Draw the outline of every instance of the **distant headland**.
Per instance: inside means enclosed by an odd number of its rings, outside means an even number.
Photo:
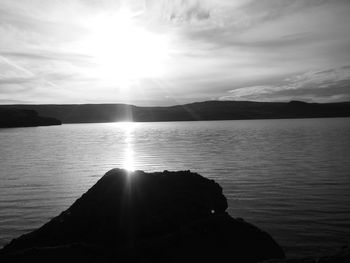
[[[8,108],[4,108],[0,107],[0,128],[26,127],[47,126],[56,125],[60,125],[62,124],[60,120],[50,117],[45,117],[41,116],[34,110],[28,109]]]
[[[181,105],[162,107],[142,107],[125,104],[73,104],[51,105],[0,105],[0,111],[12,109],[21,110],[35,110],[39,115],[48,116],[59,120],[63,123],[98,123],[124,121],[147,122],[182,121],[228,120],[261,119],[309,118],[342,117],[350,117],[350,102],[328,103],[308,103],[299,101],[281,102],[264,102],[242,101],[207,101]],[[0,122],[3,122],[2,116]]]

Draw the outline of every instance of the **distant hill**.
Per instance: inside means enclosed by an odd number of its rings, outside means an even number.
[[[0,109],[10,109],[35,110],[41,115],[48,116],[59,119],[64,123],[94,123],[124,121],[128,120],[149,122],[152,121],[184,121],[207,120],[231,120],[256,119],[305,118],[336,117],[350,117],[350,102],[332,103],[307,103],[298,101],[284,102],[261,102],[239,101],[207,101],[188,104],[165,107],[141,107],[123,104],[87,104],[53,105],[0,105]]]
[[[33,110],[29,109],[20,109],[4,107],[0,107],[0,128],[24,127],[42,126],[60,125],[62,121],[52,118],[39,116],[37,112]]]

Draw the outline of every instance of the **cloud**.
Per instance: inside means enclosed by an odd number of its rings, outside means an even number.
[[[122,8],[128,8],[133,15],[133,23],[143,29],[166,38],[169,43],[169,53],[164,66],[164,73],[160,79],[141,80],[129,90],[131,98],[145,97],[156,104],[165,104],[162,100],[171,101],[164,96],[174,96],[178,101],[203,100],[215,98],[261,100],[289,100],[295,98],[305,99],[313,101],[335,101],[347,99],[350,92],[347,89],[349,80],[350,46],[349,16],[350,2],[346,0],[167,0],[26,0],[20,1],[0,0],[0,34],[2,38],[0,44],[0,101],[34,101],[38,103],[74,101],[121,102],[123,97],[117,84],[104,80],[99,74],[93,57],[84,49],[95,17],[112,15]]]
[[[35,101],[29,101],[21,100],[5,99],[1,99],[0,97],[0,104],[26,104],[35,103]]]
[[[228,91],[229,95],[221,97],[222,100],[254,100],[261,101],[276,100],[280,101],[295,98],[307,100],[316,101],[321,98],[322,100],[335,101],[342,100],[350,98],[350,66],[344,66],[339,68],[335,68],[319,71],[312,71],[297,75],[292,76],[284,80],[285,84],[283,85],[272,85],[252,86],[239,88]]]
[[[196,21],[206,20],[210,18],[210,11],[206,0],[199,1],[199,0],[148,0],[147,3],[147,11],[151,11],[154,15],[154,11],[158,12],[159,17],[165,21],[169,21],[173,23],[195,22]]]

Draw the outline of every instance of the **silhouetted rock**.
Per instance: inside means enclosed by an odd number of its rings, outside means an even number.
[[[276,259],[264,261],[263,263],[349,263],[350,261],[350,250],[348,247],[344,247],[342,250],[336,253],[329,255],[320,257],[310,258],[301,258],[281,259]]]
[[[189,171],[148,173],[137,171],[132,173],[118,169],[113,169],[105,174],[93,187],[84,194],[68,209],[38,229],[13,240],[0,251],[0,261],[6,262],[36,260],[34,262],[60,262],[77,260],[81,262],[208,262],[222,260],[233,262],[255,262],[272,258],[283,258],[284,254],[279,245],[273,240],[271,236],[241,219],[234,219],[225,212],[227,208],[227,202],[222,192],[222,188],[215,182]]]
[[[6,109],[8,108],[2,109],[0,107],[0,128],[23,127],[45,126],[56,125],[61,125],[61,121],[58,120],[53,118],[39,116],[37,112],[33,110],[19,109]]]

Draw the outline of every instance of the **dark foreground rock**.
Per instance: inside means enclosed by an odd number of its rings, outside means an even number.
[[[325,256],[312,258],[301,258],[281,259],[274,259],[265,261],[262,263],[349,263],[350,261],[350,248],[346,247],[343,247],[339,252]]]
[[[45,126],[57,125],[61,125],[62,124],[60,120],[54,118],[46,117],[39,116],[37,112],[33,110],[11,109],[0,109],[0,128],[26,127]]]
[[[124,170],[114,169],[105,174],[100,180],[68,209],[38,229],[30,233],[13,240],[0,251],[0,262],[23,262],[33,260],[33,262],[120,262],[255,262],[275,258],[284,258],[283,250],[272,238],[269,234],[242,220],[230,217],[225,211],[227,207],[227,202],[222,192],[222,188],[215,182],[189,171],[176,172],[148,173],[138,171],[131,173]]]

